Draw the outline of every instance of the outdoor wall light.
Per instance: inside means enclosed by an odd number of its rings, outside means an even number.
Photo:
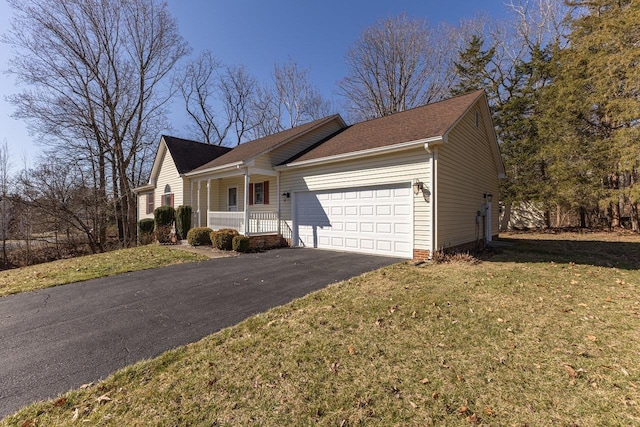
[[[493,197],[491,193],[485,193],[484,196],[485,200],[486,198],[487,203],[491,203],[492,199],[492,197]]]
[[[283,199],[285,199],[285,200],[290,198],[290,193],[288,192],[284,192],[282,195]]]
[[[424,187],[424,183],[423,183],[416,179],[413,184],[413,190],[416,195],[423,191]]]

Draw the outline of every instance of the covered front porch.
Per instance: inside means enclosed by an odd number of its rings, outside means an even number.
[[[197,226],[206,226],[214,230],[226,228],[234,229],[245,236],[268,235],[283,235],[280,217],[280,186],[279,173],[271,170],[247,167],[228,171],[223,171],[205,176],[192,177],[190,184],[191,205],[194,213],[193,224]]]

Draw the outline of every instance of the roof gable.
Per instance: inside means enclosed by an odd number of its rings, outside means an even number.
[[[334,120],[339,120],[342,126],[346,126],[339,115],[336,114],[301,125],[261,138],[244,143],[237,146],[225,154],[195,169],[193,172],[201,172],[209,170],[239,163],[247,162],[258,156],[269,152],[281,146],[286,143],[326,124]]]
[[[296,156],[284,163],[301,162],[386,147],[413,141],[417,141],[446,135],[480,97],[484,96],[484,92],[480,90],[456,97],[379,118],[357,123],[318,143],[311,149]]]
[[[162,137],[173,160],[179,174],[183,174],[191,171],[231,151],[231,148],[217,145],[207,144],[190,140],[164,135]]]

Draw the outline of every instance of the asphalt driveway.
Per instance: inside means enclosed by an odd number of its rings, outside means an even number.
[[[103,378],[115,370],[143,359],[154,357],[171,348],[192,342],[257,313],[285,303],[325,286],[398,261],[392,258],[307,249],[280,249],[257,254],[248,254],[137,272],[0,298],[0,419],[32,401],[50,398],[68,390]]]

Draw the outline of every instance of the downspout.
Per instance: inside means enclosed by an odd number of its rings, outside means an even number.
[[[447,141],[446,135],[435,138],[424,145],[425,150],[430,154],[429,165],[430,163],[430,175],[429,180],[430,194],[429,201],[431,208],[431,222],[430,226],[431,234],[429,254],[429,259],[432,259],[438,248],[438,220],[438,211],[437,207],[438,203],[437,177],[438,157],[438,147]]]

